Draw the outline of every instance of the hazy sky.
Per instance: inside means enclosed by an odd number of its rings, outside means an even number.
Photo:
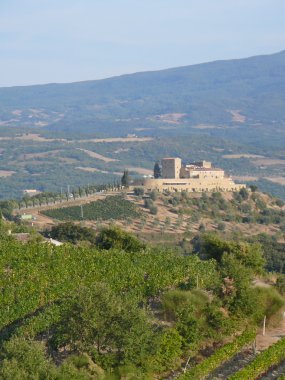
[[[0,0],[0,86],[21,85],[54,82],[67,82],[91,79],[97,79],[120,74],[146,70],[154,70],[191,64],[220,59],[238,58],[260,54],[268,54],[285,49],[285,0]]]

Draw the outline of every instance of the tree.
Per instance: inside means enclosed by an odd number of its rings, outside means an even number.
[[[143,196],[144,194],[144,189],[141,187],[138,187],[134,188],[134,194],[137,196]]]
[[[123,175],[121,179],[121,182],[122,186],[123,186],[127,188],[128,188],[130,183],[130,179],[128,170],[124,170]]]
[[[152,201],[156,201],[157,199],[157,197],[158,195],[156,190],[154,190],[150,192],[149,196]]]
[[[156,354],[155,358],[156,366],[159,371],[164,371],[176,365],[182,352],[181,348],[182,344],[182,338],[179,333],[175,328],[171,328],[162,332],[160,338],[159,344],[159,348]]]
[[[154,205],[153,205],[149,207],[150,212],[152,215],[156,215],[158,211],[158,208]]]
[[[156,179],[161,177],[161,168],[158,161],[157,161],[154,166],[153,172],[154,174],[154,178],[156,178]]]
[[[250,189],[252,192],[256,192],[258,189],[259,188],[255,185],[250,185]]]
[[[200,252],[203,257],[209,259],[213,258],[220,263],[225,255],[230,255],[242,265],[251,270],[255,273],[262,273],[265,263],[265,261],[261,247],[261,245],[257,243],[250,244],[245,242],[225,241],[214,235],[203,236],[201,250]]]
[[[135,252],[145,248],[145,245],[141,242],[134,236],[130,233],[126,232],[118,227],[112,227],[110,228],[105,228],[102,230],[97,238],[97,246],[101,249],[110,250],[108,249],[114,248],[126,251],[127,252]]]
[[[51,360],[47,357],[44,345],[42,343],[29,341],[19,337],[16,337],[5,343],[4,348],[1,353],[2,357],[0,368],[0,375],[1,379],[9,380],[10,379],[50,379],[55,378],[56,367],[52,364]]]
[[[96,240],[96,236],[94,230],[90,228],[80,226],[75,224],[71,222],[66,222],[52,227],[50,231],[45,232],[46,235],[58,240],[62,241],[66,241],[75,244],[80,241],[88,241],[94,244]]]
[[[242,198],[243,200],[247,200],[249,196],[249,193],[247,189],[245,188],[241,188],[239,192],[239,194]]]
[[[147,315],[132,302],[121,299],[117,294],[113,293],[106,284],[96,283],[89,287],[80,287],[70,298],[66,300],[66,305],[63,310],[62,321],[58,326],[53,343],[58,347],[69,345],[74,349],[83,352],[95,354],[99,363],[104,356],[109,358],[113,365],[119,365],[122,363],[131,363],[137,365],[143,365],[143,357],[148,355],[152,350],[152,343],[153,333],[151,324],[148,321]]]

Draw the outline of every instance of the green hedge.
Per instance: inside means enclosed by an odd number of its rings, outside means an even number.
[[[259,378],[259,376],[265,373],[272,367],[279,364],[283,360],[285,359],[285,337],[278,341],[278,342],[271,346],[266,350],[260,353],[251,363],[241,370],[229,377],[229,380],[253,380]]]
[[[179,377],[179,380],[191,380],[189,379],[198,380],[202,380],[213,371],[230,359],[236,354],[247,344],[253,341],[256,335],[256,330],[246,330],[243,334],[238,337],[232,342],[225,345],[219,349],[215,351],[215,353],[193,368],[188,371],[184,374]]]

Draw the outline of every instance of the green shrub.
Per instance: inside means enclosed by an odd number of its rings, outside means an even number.
[[[111,227],[109,228],[104,228],[100,233],[97,238],[96,243],[99,248],[102,249],[108,250],[112,248],[123,250],[127,252],[134,252],[142,250],[146,246],[133,235],[123,230],[118,227]]]
[[[144,189],[141,187],[136,187],[135,189],[134,187],[134,191],[133,189],[135,195],[137,196],[141,196],[144,195]]]
[[[156,215],[158,211],[158,208],[157,207],[153,205],[154,206],[152,206],[149,208],[150,212],[152,215]]]
[[[180,335],[176,329],[172,328],[163,331],[159,339],[158,350],[154,358],[154,366],[157,371],[162,372],[172,368],[176,366],[182,353],[181,346],[182,348],[182,339]]]
[[[153,190],[154,191],[151,191],[149,195],[151,200],[156,201],[158,196],[158,195],[157,191]]]
[[[226,224],[222,222],[220,222],[219,224],[218,222],[217,228],[218,230],[223,231],[225,230],[226,226]]]

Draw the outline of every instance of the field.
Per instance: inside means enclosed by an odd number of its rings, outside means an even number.
[[[228,238],[239,234],[249,238],[261,234],[265,234],[273,237],[278,235],[278,241],[284,241],[285,215],[285,206],[277,206],[276,199],[272,198],[265,194],[257,193],[249,194],[247,199],[240,198],[237,194],[225,193],[220,195],[210,194],[172,194],[166,195],[158,194],[153,202],[146,193],[144,198],[131,194],[111,192],[91,195],[86,197],[67,200],[62,200],[54,205],[52,199],[49,205],[44,204],[27,209],[15,210],[15,214],[31,213],[35,218],[32,222],[35,227],[41,230],[52,226],[60,221],[66,221],[71,220],[97,230],[103,226],[107,226],[114,223],[124,229],[135,234],[144,240],[157,244],[166,244],[173,247],[181,246],[183,250],[187,251],[192,237],[201,231],[214,232]],[[81,205],[83,210],[83,217],[82,219]]]
[[[66,220],[71,220],[76,221],[84,219],[85,220],[100,220],[104,221],[109,220],[122,220],[128,218],[138,218],[140,214],[135,205],[129,201],[120,196],[109,196],[103,200],[99,200],[82,205],[82,207],[77,206],[51,209],[51,210],[42,211],[43,214],[47,216],[61,221]]]

